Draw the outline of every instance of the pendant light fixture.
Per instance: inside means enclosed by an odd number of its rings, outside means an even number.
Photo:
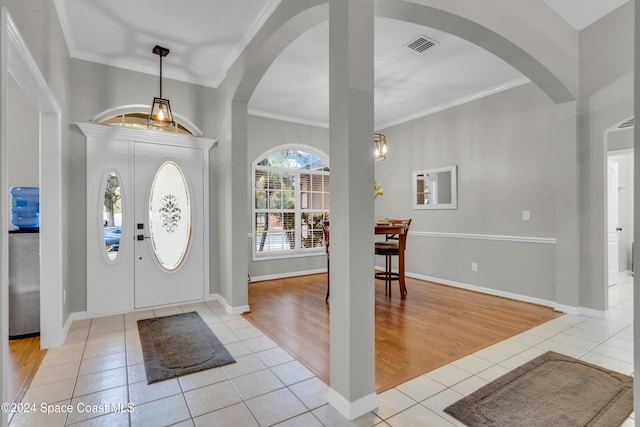
[[[159,127],[170,127],[175,124],[170,107],[170,102],[168,99],[164,99],[162,95],[162,60],[169,54],[170,50],[166,48],[156,45],[153,49],[153,53],[158,55],[160,59],[160,93],[159,97],[154,97],[148,120],[148,127],[156,126]]]
[[[378,161],[386,159],[387,150],[387,146],[386,135],[377,133],[374,136],[374,157],[376,161]]]

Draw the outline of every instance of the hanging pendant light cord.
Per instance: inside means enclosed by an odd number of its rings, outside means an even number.
[[[163,98],[162,89],[162,66],[163,60],[162,62],[163,57],[160,53],[159,57],[160,63],[160,92],[160,98]]]

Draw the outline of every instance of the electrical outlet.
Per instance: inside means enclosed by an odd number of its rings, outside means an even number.
[[[529,221],[530,219],[530,211],[528,210],[523,210],[523,220],[525,221]]]
[[[478,264],[474,262],[471,264],[471,268],[472,272],[477,272],[478,270]]]

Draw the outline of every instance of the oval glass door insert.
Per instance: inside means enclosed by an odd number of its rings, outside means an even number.
[[[180,168],[174,161],[164,161],[157,170],[151,187],[149,203],[149,225],[151,241],[155,257],[163,268],[169,271],[176,270],[183,262],[189,246],[191,235],[191,215],[188,184]]]
[[[119,252],[122,220],[122,205],[120,179],[116,171],[112,170],[107,173],[104,194],[103,214],[101,220],[101,225],[103,232],[104,245],[107,257],[111,261],[116,261]]]

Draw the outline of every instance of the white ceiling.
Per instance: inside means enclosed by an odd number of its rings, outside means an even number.
[[[585,28],[625,3],[629,0],[542,0],[553,9],[566,21],[579,31]]]
[[[401,21],[376,17],[374,42],[375,70],[375,128],[379,129],[444,108],[510,86],[528,81],[517,70],[483,49],[452,35],[429,28]],[[309,30],[286,48],[268,70],[254,92],[249,105],[250,112],[254,114],[327,126],[329,120],[328,53],[328,22],[324,22]],[[422,34],[439,43],[422,53],[409,49],[406,44]]]
[[[163,61],[163,77],[216,88],[224,79],[228,69],[278,4],[280,0],[192,0],[186,5],[167,0],[112,0],[108,2],[79,0],[54,0],[71,57],[151,74],[158,75],[158,56],[151,52],[156,43],[170,49],[171,53]],[[477,98],[527,81],[521,74],[498,58],[470,43],[449,34],[413,24],[384,18],[375,18],[375,128],[379,129]],[[269,69],[256,89],[249,105],[250,111],[255,114],[324,126],[328,125],[328,26],[326,22],[311,29],[287,47]],[[542,0],[579,31],[628,0]],[[420,54],[404,46],[419,35],[425,35],[438,42],[435,46]],[[179,104],[173,107],[179,113]]]
[[[279,0],[190,0],[187,4],[170,0],[120,0],[98,1],[76,0],[55,0],[55,4],[71,57],[155,75],[159,74],[159,57],[151,52],[154,46],[158,45],[168,48],[171,52],[163,61],[163,76],[169,78],[216,88],[223,80],[229,68],[279,3]]]

